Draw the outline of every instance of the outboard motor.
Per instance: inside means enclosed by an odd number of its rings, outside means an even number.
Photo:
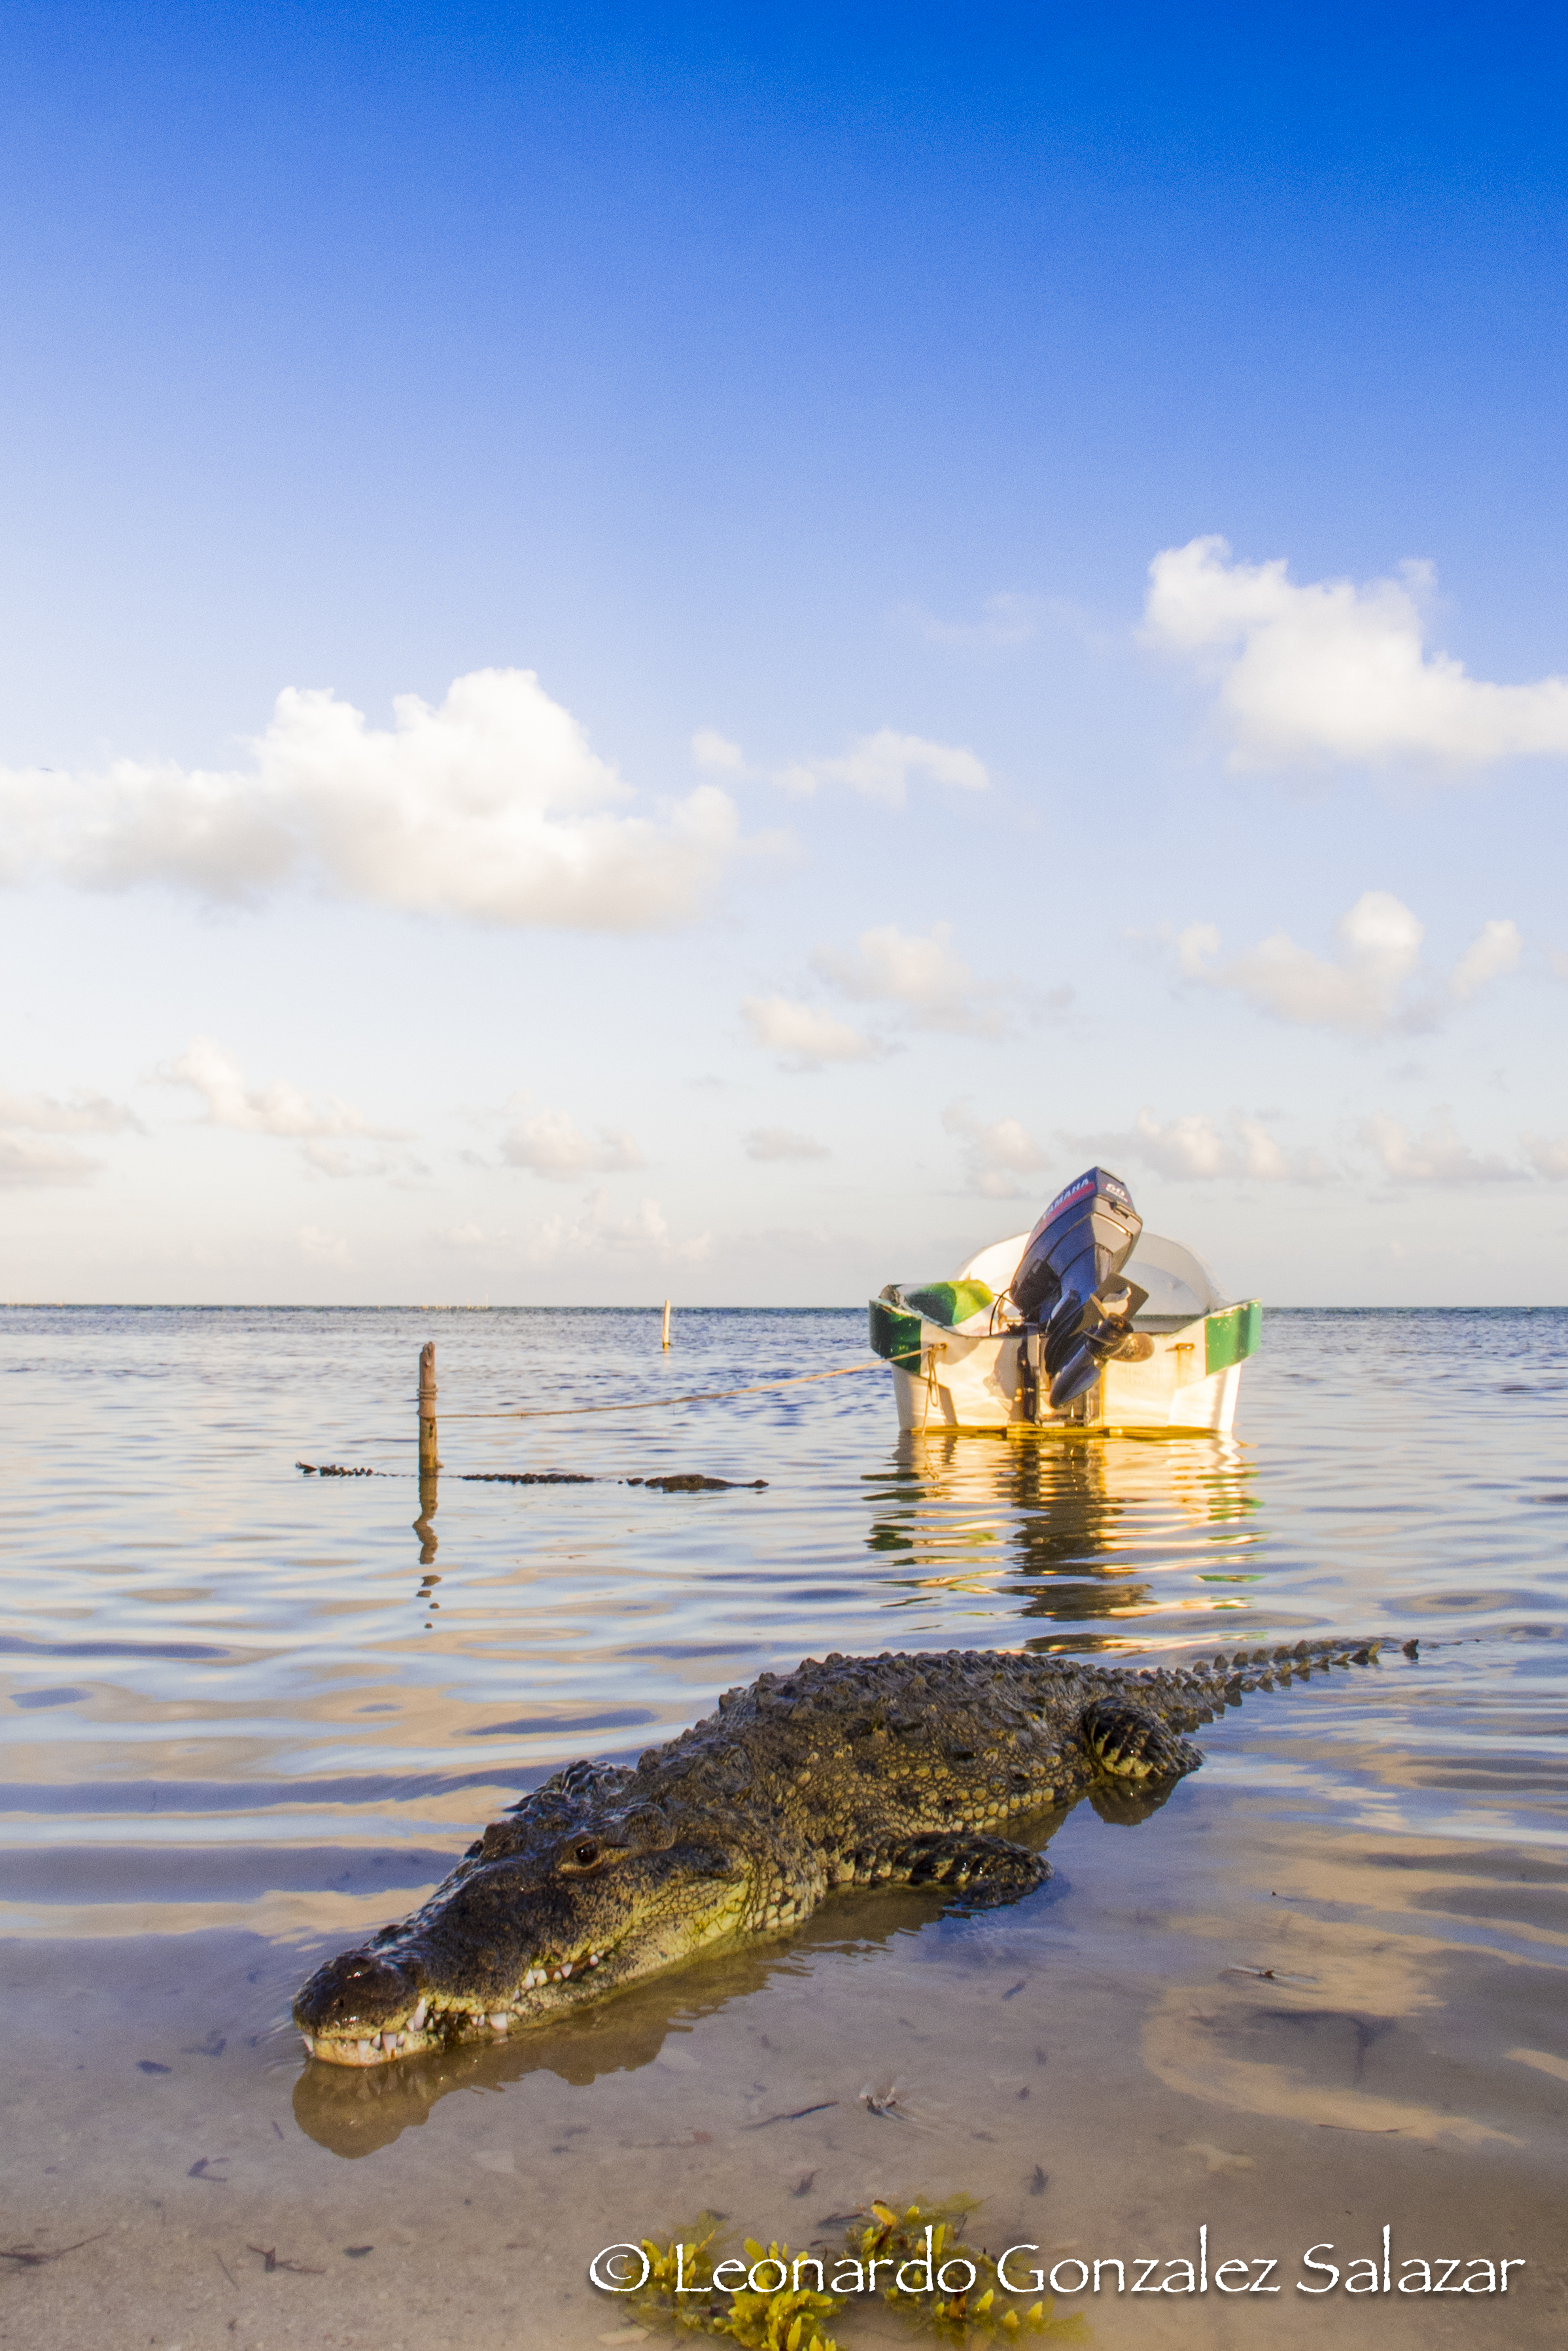
[[[1043,1327],[1044,1370],[1051,1379],[1050,1407],[1062,1410],[1095,1384],[1102,1366],[1127,1340],[1131,1320],[1148,1294],[1135,1284],[1115,1279],[1141,1237],[1142,1222],[1121,1179],[1095,1166],[1058,1194],[1032,1230],[1010,1285],[1010,1297],[1025,1322]]]

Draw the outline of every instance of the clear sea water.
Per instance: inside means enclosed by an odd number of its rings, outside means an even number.
[[[973,2194],[987,2242],[1038,2242],[1042,2261],[1185,2256],[1203,2223],[1218,2250],[1280,2261],[1275,2300],[1068,2295],[1101,2343],[1361,2341],[1562,2341],[1568,2047],[1567,1312],[1271,1312],[1232,1440],[899,1439],[883,1371],[710,1404],[524,1420],[464,1415],[671,1398],[862,1361],[863,1317],[843,1312],[679,1312],[668,1356],[646,1312],[11,1309],[0,1313],[1,1928],[9,2035],[0,2340],[36,2346],[590,2346],[627,2323],[584,2274],[595,2249],[723,2210],[739,2232],[808,2245],[873,2194]],[[487,1817],[574,1755],[629,1756],[693,1722],[727,1686],[823,1652],[1029,1646],[1150,1662],[1346,1632],[1385,1640],[1380,1663],[1254,1698],[1202,1736],[1208,1763],[1139,1827],[1111,1826],[1083,1804],[1051,1839],[1052,1884],[1016,1908],[965,1919],[910,1893],[837,1897],[796,1938],[704,1959],[573,2023],[474,2053],[360,2077],[309,2065],[285,2020],[293,1988],[319,1959],[414,1906]],[[1298,2293],[1305,2248],[1378,2255],[1385,2223],[1401,2259],[1523,2260],[1506,2299]],[[423,1525],[413,1437],[416,1355],[437,1342],[443,1475]],[[674,1496],[625,1481],[674,1469],[766,1485]],[[886,2315],[856,2308],[836,2323],[845,2346],[893,2340]],[[555,1469],[593,1483],[511,1486],[477,1474]],[[375,1477],[307,1476],[299,1461],[374,1468]]]

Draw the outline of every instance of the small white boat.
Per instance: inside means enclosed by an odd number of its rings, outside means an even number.
[[[1258,1300],[1228,1301],[1194,1251],[1144,1230],[1124,1186],[1097,1168],[1065,1189],[1030,1234],[1018,1234],[978,1251],[946,1281],[887,1286],[870,1304],[870,1344],[891,1366],[900,1426],[903,1430],[1039,1428],[1228,1433],[1234,1421],[1241,1364],[1258,1347],[1262,1312]]]

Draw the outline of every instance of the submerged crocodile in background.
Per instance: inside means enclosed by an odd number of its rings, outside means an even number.
[[[1086,1793],[1112,1816],[1155,1806],[1203,1757],[1183,1736],[1257,1689],[1376,1657],[1378,1643],[1303,1642],[1291,1648],[1247,1650],[1186,1669],[1118,1670],[1074,1660],[992,1651],[829,1658],[725,1694],[714,1715],[629,1767],[574,1762],[492,1824],[420,1911],[320,1968],[300,1991],[293,2014],[314,2056],[341,2065],[371,2065],[549,2021],[733,1936],[775,1934],[806,1918],[834,1886],[883,1883],[951,1889],[972,1906],[1010,1902],[1051,1875],[1039,1854],[996,1833],[1003,1823],[1063,1810]]]

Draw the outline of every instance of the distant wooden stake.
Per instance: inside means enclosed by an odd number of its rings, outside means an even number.
[[[435,1375],[434,1342],[427,1342],[421,1349],[418,1395],[419,1466],[422,1476],[438,1471],[436,1408],[437,1388]]]
[[[662,1345],[664,1350],[669,1350],[671,1343],[670,1332],[671,1320],[671,1301],[667,1299],[664,1303],[662,1332]]]

